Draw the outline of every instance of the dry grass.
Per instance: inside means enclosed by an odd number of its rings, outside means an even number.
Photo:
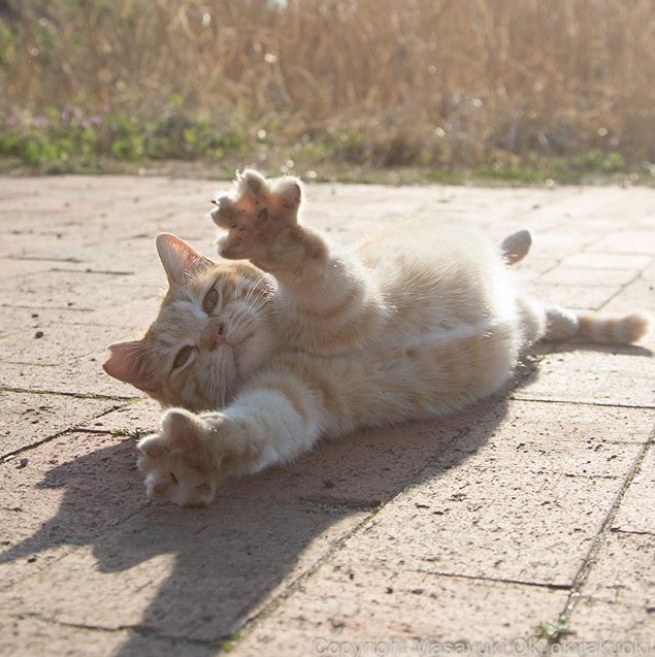
[[[595,149],[618,151],[631,161],[655,161],[655,3],[650,0],[290,0],[286,3],[257,0],[93,0],[46,1],[0,0],[0,109],[6,114],[27,109],[34,116],[48,107],[105,105],[147,120],[162,113],[173,96],[186,112],[203,112],[214,125],[241,124],[253,139],[264,128],[271,139],[308,144],[333,136],[342,158],[375,166],[488,164],[500,154],[568,156]]]

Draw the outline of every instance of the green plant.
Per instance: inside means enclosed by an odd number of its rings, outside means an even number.
[[[544,622],[535,628],[535,637],[545,639],[552,643],[558,643],[561,639],[574,633],[568,626],[568,620],[562,613],[558,617],[551,621]]]

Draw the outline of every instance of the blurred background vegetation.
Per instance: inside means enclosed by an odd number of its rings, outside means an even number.
[[[6,172],[188,171],[213,177],[231,176],[235,168],[249,163],[274,173],[293,171],[311,179],[459,181],[467,176],[524,182],[615,176],[650,182],[655,170],[655,1],[639,0],[0,0],[0,169]]]

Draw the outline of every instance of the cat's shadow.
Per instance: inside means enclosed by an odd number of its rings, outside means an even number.
[[[351,531],[355,531],[374,509],[397,495],[462,463],[488,441],[506,414],[507,402],[500,396],[478,404],[469,410],[440,419],[364,431],[350,438],[322,444],[295,464],[225,484],[217,500],[208,508],[191,510],[145,503],[142,478],[134,465],[136,450],[130,439],[99,449],[49,470],[37,488],[65,490],[58,511],[30,537],[6,550],[0,557],[0,562],[27,561],[62,546],[91,546],[94,562],[86,563],[88,582],[79,582],[79,592],[67,589],[57,599],[57,607],[73,619],[85,601],[79,599],[92,595],[84,614],[86,626],[132,628],[115,653],[115,657],[132,657],[157,651],[158,637],[176,640],[179,651],[203,657],[220,653],[222,643],[261,612],[274,597],[286,589]],[[636,348],[560,345],[558,351],[586,349],[652,357],[650,350]],[[513,382],[534,383],[540,371],[529,361]],[[158,643],[164,653],[166,643]]]
[[[85,625],[135,628],[114,654],[123,657],[145,654],[145,647],[159,635],[173,638],[197,655],[217,654],[222,642],[256,615],[280,592],[333,548],[336,542],[363,522],[374,508],[423,480],[440,476],[440,471],[456,466],[486,442],[506,413],[506,402],[496,397],[471,409],[442,419],[363,431],[351,438],[323,444],[295,464],[225,484],[217,501],[203,510],[145,504],[141,477],[134,467],[135,447],[129,440],[103,448],[49,470],[37,487],[65,489],[58,513],[29,538],[10,548],[0,558],[0,562],[23,560],[63,545],[91,545],[96,564],[88,564],[90,582],[79,582],[79,596],[94,594],[85,611]],[[73,609],[82,606],[69,591],[56,604]],[[135,600],[148,601],[139,617],[134,618]],[[153,593],[138,592],[145,587]]]

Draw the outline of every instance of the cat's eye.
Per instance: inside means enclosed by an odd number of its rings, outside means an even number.
[[[188,360],[192,353],[193,347],[187,345],[179,350],[175,358],[173,365],[173,370],[183,366]]]
[[[216,307],[218,303],[219,297],[218,293],[216,289],[212,288],[205,296],[202,303],[202,307],[205,313],[209,315],[213,312]]]

